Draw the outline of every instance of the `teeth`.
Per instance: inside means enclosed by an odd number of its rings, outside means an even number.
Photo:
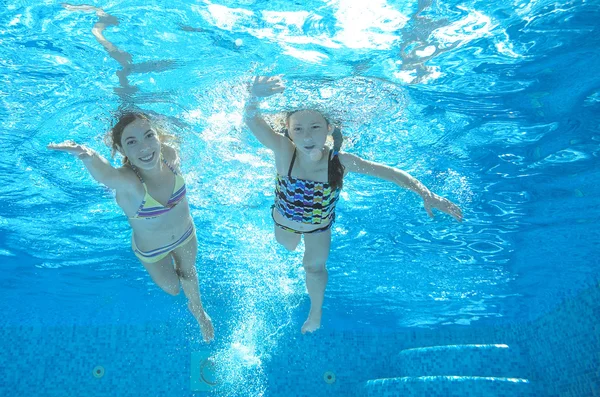
[[[146,161],[150,160],[153,156],[153,153],[145,157],[140,158],[141,160]]]

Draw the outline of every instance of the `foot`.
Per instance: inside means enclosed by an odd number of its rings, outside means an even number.
[[[214,330],[213,325],[211,319],[201,306],[195,306],[188,302],[188,308],[197,320],[200,327],[203,338],[203,340],[207,343],[211,342],[214,338]]]
[[[96,7],[91,6],[87,5],[73,5],[66,3],[61,3],[62,7],[70,11],[95,11],[99,9]]]
[[[86,5],[73,5],[66,3],[62,3],[62,6],[66,9],[70,11],[95,12],[99,18],[98,22],[102,23],[106,25],[119,25],[119,22],[117,18],[111,15],[106,13],[105,11],[100,8],[92,6]]]
[[[322,312],[315,312],[311,311],[307,319],[304,323],[301,329],[301,334],[305,334],[308,332],[313,332],[320,328]]]

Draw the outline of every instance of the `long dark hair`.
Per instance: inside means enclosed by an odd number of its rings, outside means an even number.
[[[331,186],[333,190],[342,189],[343,185],[343,179],[345,168],[341,163],[338,155],[343,143],[343,136],[341,132],[341,128],[337,125],[334,125],[334,130],[332,134],[333,142],[333,153],[329,159],[328,170],[328,182]],[[289,125],[290,117],[295,113],[302,111],[303,110],[297,110],[295,111],[287,112],[286,117],[286,125]],[[329,129],[330,121],[321,112],[317,111],[325,120]],[[286,128],[283,133],[289,138],[289,134]]]
[[[345,168],[341,163],[339,156],[339,152],[343,143],[343,136],[341,132],[341,128],[336,125],[332,134],[334,144],[333,149],[332,157],[329,161],[328,170],[328,180],[334,190],[340,188],[338,189],[342,189],[343,185],[343,179]]]

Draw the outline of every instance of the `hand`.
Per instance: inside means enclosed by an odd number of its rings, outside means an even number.
[[[60,151],[69,153],[78,157],[81,159],[87,158],[93,156],[93,151],[85,146],[77,144],[70,140],[68,140],[61,143],[56,144],[51,142],[47,147],[47,149]]]
[[[267,97],[284,91],[285,87],[282,80],[278,77],[264,77],[256,76],[255,80],[250,89],[252,95],[256,97]]]
[[[432,219],[434,216],[432,209],[435,208],[454,217],[457,221],[462,222],[463,215],[461,209],[456,205],[447,199],[431,193],[423,197],[425,210]]]

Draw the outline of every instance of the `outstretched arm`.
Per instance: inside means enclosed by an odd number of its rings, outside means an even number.
[[[126,179],[120,171],[116,169],[103,157],[93,150],[83,145],[79,145],[72,141],[67,141],[57,144],[52,143],[47,146],[47,149],[66,152],[77,157],[82,161],[89,172],[94,179],[111,189],[117,189],[121,187],[126,183]]]
[[[261,98],[276,94],[282,92],[285,88],[281,80],[276,77],[261,77],[257,76],[254,81],[251,87],[251,97],[246,103],[244,111],[244,121],[254,136],[266,147],[275,151],[281,146],[281,142],[284,137],[280,134],[276,133],[268,124],[259,113],[258,105]]]
[[[355,172],[380,178],[394,183],[400,186],[416,193],[423,199],[425,209],[430,217],[434,217],[432,209],[435,208],[454,217],[457,221],[462,222],[462,212],[460,208],[450,201],[433,193],[418,180],[406,172],[402,170],[374,162],[365,160],[355,155],[347,153],[340,153],[340,160],[348,172]]]

